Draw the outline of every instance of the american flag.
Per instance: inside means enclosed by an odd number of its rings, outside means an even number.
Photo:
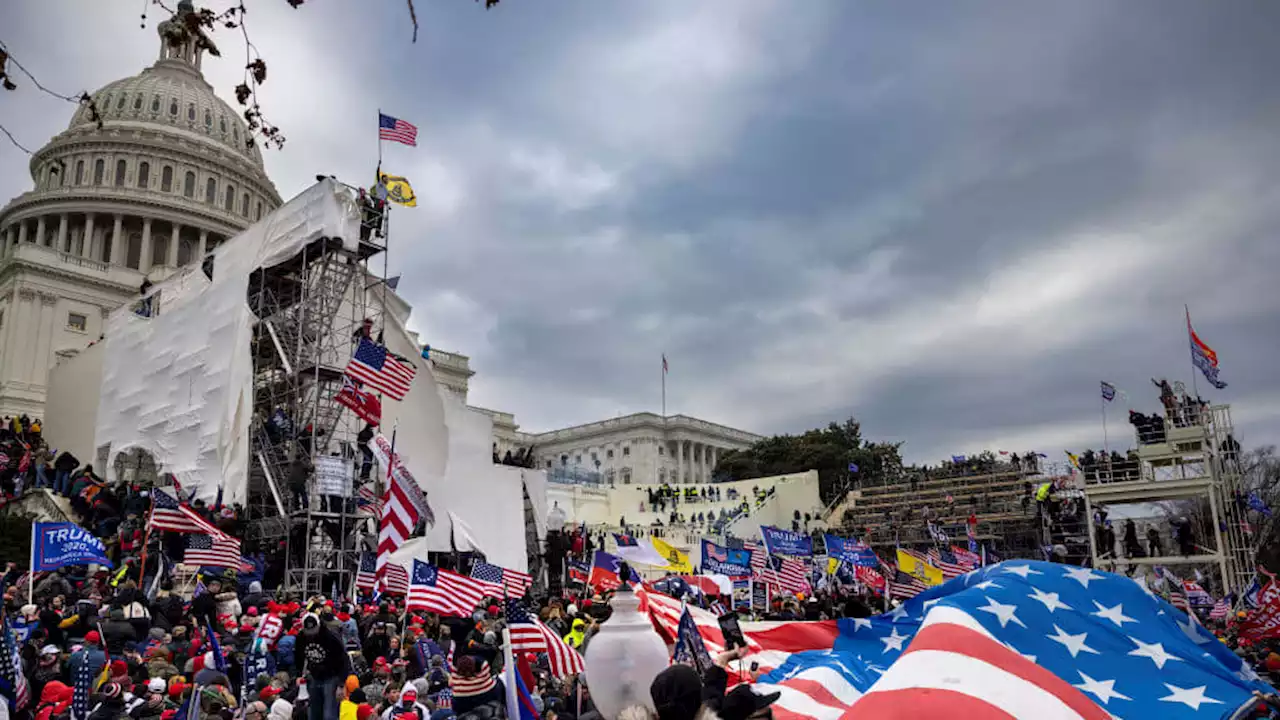
[[[371,390],[383,393],[395,400],[403,400],[410,388],[416,372],[414,367],[389,354],[385,347],[360,336],[357,350],[346,367],[345,373],[353,379],[365,384]]]
[[[1232,608],[1232,603],[1229,595],[1219,600],[1213,607],[1209,614],[1209,618],[1215,620],[1222,620],[1229,616]]]
[[[406,542],[419,520],[418,506],[412,501],[411,491],[407,486],[408,481],[403,474],[388,472],[388,488],[383,499],[383,510],[380,520],[376,563],[376,571],[379,577],[383,576],[391,554]],[[392,441],[387,453],[389,470],[393,470],[400,460],[394,450],[394,431]]]
[[[583,672],[585,668],[582,656],[525,609],[518,600],[508,599],[506,606],[507,622],[510,633],[512,652],[547,652],[551,673],[560,678]]]
[[[966,568],[963,564],[959,562],[956,556],[948,550],[944,549],[932,548],[928,550],[927,557],[930,563],[942,571],[944,579],[950,579],[965,574],[971,568]]]
[[[73,696],[71,710],[71,717],[77,720],[87,720],[90,711],[89,698],[94,688],[94,678],[91,665],[89,661],[89,650],[81,650],[79,666],[75,671],[72,678],[73,684]]]
[[[757,693],[781,693],[772,708],[776,720],[926,717],[1088,719],[1155,717],[1175,719],[1229,718],[1256,702],[1251,691],[1268,691],[1246,662],[1188,618],[1129,578],[1086,568],[1033,561],[1009,561],[942,584],[880,616],[817,622],[741,622],[749,652],[740,665],[758,662],[763,673],[751,689]],[[681,607],[677,600],[644,591],[641,605],[669,643],[677,636]],[[715,615],[691,606],[689,610],[711,655],[725,649]],[[736,662],[728,667],[730,685],[745,680]]]
[[[777,579],[777,584],[783,592],[794,593],[808,592],[810,588],[805,561],[777,556],[773,556],[769,559],[773,574]]]
[[[20,711],[30,702],[31,696],[29,684],[23,670],[22,660],[19,645],[6,619],[0,621],[0,632],[3,636],[0,640],[4,644],[0,649],[0,678],[6,685],[5,690],[14,698],[12,708],[15,712]]]
[[[429,698],[434,702],[437,709],[451,709],[453,701],[453,693],[451,689],[446,687],[442,689],[435,695]]]
[[[187,565],[206,566],[241,569],[244,563],[241,553],[241,545],[239,540],[227,537],[216,537],[205,535],[191,534],[186,537],[187,542],[182,563]]]
[[[381,403],[375,394],[364,390],[351,377],[343,375],[343,386],[334,397],[335,402],[353,411],[356,416],[368,423],[377,426],[381,421]]]
[[[898,569],[890,564],[886,564],[887,568],[886,579],[887,593],[890,598],[911,598],[923,591],[927,588],[922,581],[915,577]]]
[[[383,510],[383,500],[377,495],[373,484],[366,484],[357,490],[356,501],[356,505],[360,510],[377,518],[380,518]]]
[[[375,554],[371,551],[365,551],[361,553],[359,567],[356,575],[355,582],[356,590],[364,592],[369,592],[373,590],[376,584],[376,559]]]
[[[960,565],[966,568],[966,571],[975,569],[981,566],[981,558],[978,554],[952,544],[950,549]]]
[[[404,567],[398,564],[392,563],[387,563],[384,567],[383,583],[385,591],[391,594],[404,595],[406,596],[410,594],[410,583],[408,574]]]
[[[472,568],[471,577],[497,589],[490,594],[496,597],[508,596],[515,597],[523,597],[532,583],[531,575],[484,562],[476,562]]]
[[[433,565],[415,559],[413,572],[409,586],[407,608],[412,609],[419,609],[446,615],[469,617],[486,594],[486,590],[479,582],[448,570],[442,570]]]
[[[164,530],[182,533],[199,533],[229,539],[226,535],[210,522],[195,512],[187,503],[178,501],[168,488],[156,488],[152,493],[153,505],[151,516],[151,529],[156,530]]]
[[[411,146],[416,146],[417,127],[410,123],[385,114],[379,113],[379,139],[402,143]]]

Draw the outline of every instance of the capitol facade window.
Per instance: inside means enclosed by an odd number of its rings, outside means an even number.
[[[193,122],[196,120],[196,109],[194,103],[188,103],[187,116],[188,121]]]
[[[127,100],[127,96],[123,94],[117,99],[116,110],[123,110],[126,104]]]
[[[143,105],[144,99],[142,94],[137,94],[134,99],[133,108],[136,112],[137,111],[141,110]]]
[[[76,185],[81,185],[84,180],[84,175],[85,165],[83,160],[79,160],[76,164],[74,183]]]
[[[139,164],[138,171],[138,187],[144,189],[148,188],[149,180],[149,163],[144,161]]]
[[[114,182],[115,186],[121,187],[125,186],[127,167],[127,162],[122,159],[117,161]]]
[[[206,109],[204,116],[204,125],[208,128],[212,128],[212,115],[210,110]]]
[[[151,105],[151,112],[156,113],[160,112],[160,97],[158,94],[153,96],[153,99]]]
[[[87,328],[87,318],[85,315],[77,313],[69,313],[67,320],[67,329],[78,332],[85,332]]]
[[[248,193],[244,193],[242,197],[241,212],[242,216],[247,218],[249,215],[250,201],[250,197]]]
[[[196,180],[194,172],[188,171],[184,177],[183,195],[188,198],[194,198],[195,184],[195,180]]]
[[[176,99],[172,99],[169,108],[169,114],[176,117],[178,114],[178,104]]]
[[[96,159],[94,167],[93,185],[102,185],[104,181],[105,169],[105,161],[102,159]]]
[[[234,212],[235,189],[234,185],[227,185],[224,197],[224,209],[228,212]]]
[[[173,168],[169,166],[165,166],[162,170],[161,189],[164,192],[172,192],[173,175]]]
[[[213,178],[208,178],[206,186],[205,201],[209,204],[213,205],[216,201],[216,180]]]

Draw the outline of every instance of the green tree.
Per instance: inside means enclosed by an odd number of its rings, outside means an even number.
[[[810,430],[800,435],[780,435],[766,438],[743,450],[731,452],[721,458],[715,469],[716,476],[723,480],[740,480],[816,470],[819,476],[819,488],[822,501],[829,504],[855,483],[882,483],[888,478],[900,476],[902,472],[901,443],[864,441],[860,424],[854,417],[841,423],[832,422],[827,427]],[[858,473],[850,473],[850,464],[858,465]]]

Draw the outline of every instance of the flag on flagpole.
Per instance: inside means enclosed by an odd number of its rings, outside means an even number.
[[[416,196],[409,181],[404,177],[385,174],[380,174],[381,183],[386,189],[387,195],[386,199],[397,204],[409,207],[417,207]]]
[[[662,365],[663,373],[666,374],[669,372],[669,367],[667,359],[664,352],[662,355]]]
[[[1116,395],[1116,387],[1112,384],[1105,381],[1101,381],[1101,395],[1104,400],[1108,402],[1113,401]]]
[[[377,426],[381,424],[381,402],[374,393],[363,390],[358,383],[348,376],[344,375],[342,387],[334,397],[335,402],[351,410],[361,419],[372,425]]]
[[[1219,379],[1218,358],[1215,351],[1202,341],[1192,327],[1188,309],[1186,309],[1186,319],[1193,365],[1199,369],[1210,383],[1217,389],[1227,388],[1227,383]]]
[[[418,130],[416,126],[403,120],[381,113],[379,113],[379,139],[400,143],[411,146],[416,146],[416,137]]]
[[[346,375],[365,384],[372,390],[383,393],[395,400],[403,400],[409,391],[417,369],[389,353],[385,347],[361,336],[356,351],[345,368]]]

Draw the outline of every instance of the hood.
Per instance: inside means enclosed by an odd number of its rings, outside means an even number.
[[[45,685],[41,693],[40,702],[45,703],[60,703],[72,700],[73,690],[71,687],[60,681],[55,681],[50,682]]]

